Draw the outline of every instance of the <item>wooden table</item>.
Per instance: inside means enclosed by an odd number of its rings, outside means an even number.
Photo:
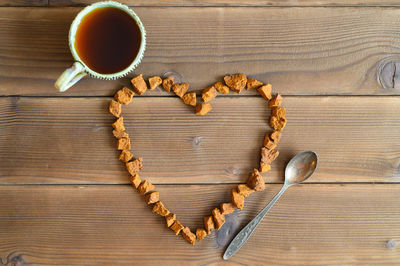
[[[229,241],[281,188],[285,163],[296,153],[306,150],[317,151],[320,161],[318,172],[305,184],[290,188],[271,211],[245,246],[229,261],[233,264],[394,264],[400,262],[400,89],[400,4],[393,0],[303,0],[295,1],[261,0],[234,1],[224,0],[148,0],[125,0],[141,18],[148,32],[148,45],[143,62],[135,73],[175,75],[180,80],[189,82],[194,90],[199,90],[222,78],[227,73],[243,72],[264,82],[272,83],[275,91],[284,95],[288,121],[279,149],[281,154],[266,178],[268,183],[265,192],[252,195],[246,202],[244,210],[229,216],[224,227],[193,247],[167,229],[162,218],[155,215],[128,183],[127,173],[119,160],[111,130],[112,116],[107,113],[107,104],[116,90],[129,83],[129,78],[107,82],[87,78],[65,93],[57,93],[53,86],[55,78],[73,62],[68,48],[67,35],[72,18],[91,0],[56,1],[50,0],[1,0],[0,12],[0,262],[7,265],[40,264],[68,265],[77,264],[218,264],[223,262],[221,255]],[[230,189],[246,181],[249,172],[259,164],[259,149],[268,126],[265,101],[252,91],[213,100],[214,111],[205,117],[197,117],[173,95],[159,89],[137,99],[125,111],[127,129],[132,137],[134,154],[144,157],[144,169],[141,175],[155,183],[164,203],[175,211],[182,222],[194,229],[202,225],[202,218],[221,202],[230,200]]]

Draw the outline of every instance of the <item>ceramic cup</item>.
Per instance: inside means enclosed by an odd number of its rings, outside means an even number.
[[[145,51],[146,39],[146,34],[144,26],[137,15],[127,6],[117,2],[111,1],[107,1],[103,2],[98,2],[86,7],[76,16],[71,25],[69,33],[69,46],[72,54],[75,60],[74,64],[69,68],[64,71],[55,83],[55,87],[61,92],[65,91],[76,83],[82,78],[87,75],[89,75],[95,78],[107,80],[114,80],[125,76],[137,67],[141,60]],[[102,7],[113,7],[122,10],[132,17],[136,22],[139,28],[141,35],[141,42],[137,56],[129,66],[120,72],[109,74],[101,74],[89,68],[79,56],[75,48],[75,38],[77,30],[83,18],[92,11]]]

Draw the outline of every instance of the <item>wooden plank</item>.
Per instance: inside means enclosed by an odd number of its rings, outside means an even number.
[[[275,8],[250,7],[246,8],[152,7],[138,7],[134,9],[142,19],[148,33],[148,44],[144,59],[135,74],[141,72],[146,75],[173,73],[181,80],[190,82],[192,88],[202,88],[222,78],[226,73],[244,72],[265,82],[270,82],[284,94],[291,95],[350,95],[399,94],[400,90],[395,65],[399,59],[398,52],[400,41],[397,35],[400,15],[400,9],[384,8]],[[107,82],[88,78],[65,94],[56,93],[53,84],[55,80],[73,61],[68,48],[67,36],[70,23],[81,8],[0,8],[0,40],[0,95],[55,95],[59,96],[74,95],[110,95],[118,87],[129,84],[129,79]],[[151,95],[167,95],[162,90],[156,90]],[[377,77],[386,81],[385,89],[379,84]]]
[[[164,1],[156,0],[125,0],[119,2],[132,6],[281,6],[279,7],[287,6],[291,7],[296,6],[365,6],[398,6],[400,2],[392,0],[386,0],[382,1],[376,0],[298,0],[294,1],[286,0],[244,0],[246,1],[238,0],[162,0]],[[55,6],[76,6],[87,5],[96,2],[96,0],[50,0],[50,5]]]
[[[13,7],[17,6],[19,7],[36,6],[45,6],[49,5],[49,1],[47,0],[0,0],[0,6],[8,6]],[[53,2],[53,4],[58,4],[55,2]]]
[[[262,193],[253,194],[246,202],[244,210],[227,216],[227,221],[222,229],[194,246],[189,245],[180,237],[176,237],[164,224],[164,219],[151,213],[150,207],[146,206],[143,199],[128,186],[0,186],[0,257],[4,263],[13,260],[20,263],[68,265],[79,264],[155,264],[172,265],[185,264],[202,265],[222,262],[222,254],[231,237],[250,220],[273,196],[279,189],[281,185],[271,185]],[[400,212],[399,185],[358,184],[354,185],[313,185],[309,184],[290,188],[265,218],[248,242],[229,262],[235,265],[252,265],[256,264],[285,265],[301,264],[312,265],[329,265],[348,264],[371,265],[396,264],[400,259],[398,244],[400,237]],[[191,186],[157,186],[164,203],[176,213],[179,219],[193,230],[202,225],[202,216],[209,214],[211,208],[218,206],[219,202],[229,200],[229,190],[233,185],[209,185]]]
[[[135,155],[145,158],[143,175],[156,183],[228,183],[246,182],[249,171],[258,166],[260,149],[265,133],[271,130],[267,124],[267,103],[259,97],[221,97],[213,101],[214,110],[205,117],[194,116],[190,107],[183,105],[178,98],[162,97],[136,97],[132,105],[124,108],[125,123],[132,140],[132,149]],[[115,140],[111,133],[112,116],[107,113],[108,98],[1,98],[0,106],[0,182],[4,184],[87,183],[127,184],[127,173],[124,167],[118,160],[118,153],[115,148]],[[281,182],[285,163],[296,153],[306,150],[313,150],[318,153],[320,160],[319,169],[309,182],[399,182],[400,137],[396,129],[400,128],[400,97],[285,97],[284,104],[287,108],[288,123],[278,148],[282,155],[273,163],[271,172],[266,176],[267,182]]]

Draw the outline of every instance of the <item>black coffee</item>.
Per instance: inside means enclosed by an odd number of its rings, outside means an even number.
[[[101,7],[89,12],[82,20],[78,27],[75,39],[75,48],[79,56],[86,65],[91,69],[102,74],[109,74],[121,71],[129,66],[134,60],[138,54],[139,48],[142,40],[140,30],[135,20],[129,15],[120,9],[112,7]]]

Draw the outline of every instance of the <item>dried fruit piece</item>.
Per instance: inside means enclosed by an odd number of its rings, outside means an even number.
[[[220,210],[218,208],[214,208],[212,211],[214,222],[217,230],[219,230],[225,222],[225,218],[223,214],[221,214]]]
[[[173,226],[170,226],[171,230],[173,230],[177,236],[183,228],[184,228],[182,224],[177,220],[171,225]]]
[[[263,173],[266,172],[270,171],[271,169],[271,165],[269,164],[265,164],[267,163],[260,162],[260,168],[259,172]]]
[[[109,106],[109,112],[113,115],[118,118],[119,116],[120,118],[121,110],[121,104],[116,101],[112,100],[111,99]]]
[[[233,213],[234,211],[234,207],[232,203],[221,203],[220,206],[221,214],[225,215],[228,214]]]
[[[193,245],[195,244],[196,236],[194,233],[192,233],[188,227],[186,227],[182,230],[182,234],[183,238],[191,244]]]
[[[134,95],[134,92],[128,88],[127,87],[123,87],[121,90],[117,91],[117,92],[114,96],[115,99],[120,103],[126,105],[130,103],[131,102]]]
[[[162,216],[166,216],[170,213],[168,209],[166,209],[166,208],[161,201],[157,201],[159,202],[156,202],[153,206],[152,212],[158,214]]]
[[[271,84],[267,84],[265,85],[264,85],[257,89],[257,90],[262,97],[267,100],[270,100],[272,97],[271,92],[272,88]]]
[[[122,150],[122,151],[119,157],[119,160],[125,163],[129,162],[133,157],[133,155],[130,151],[126,150]]]
[[[183,96],[182,99],[185,104],[193,106],[196,106],[196,93],[194,92],[190,92],[192,93],[188,93]]]
[[[246,86],[247,80],[246,75],[241,73],[237,74],[234,74],[229,76],[225,76],[224,79],[225,82],[228,87],[232,90],[237,93],[240,93],[242,89]]]
[[[132,79],[131,80],[132,85],[137,94],[141,95],[146,92],[147,88],[147,85],[144,79],[143,80],[142,74],[139,74],[139,75],[135,77]]]
[[[153,190],[154,190],[155,186],[150,182],[148,180],[144,180],[138,187],[138,189],[139,193],[143,195]]]
[[[247,181],[247,185],[251,188],[257,191],[261,191],[265,189],[265,182],[263,178],[257,169],[254,169]]]
[[[286,109],[283,107],[273,107],[272,110],[272,116],[281,117],[285,117],[286,113]]]
[[[206,235],[207,237],[207,233],[205,229],[201,228],[197,228],[196,231],[196,236],[198,241],[200,241],[205,238]]]
[[[137,159],[131,162],[126,163],[126,167],[128,171],[132,176],[136,174],[140,170],[142,170],[143,164],[143,162],[142,158],[137,158]]]
[[[141,183],[141,180],[139,174],[135,174],[135,175],[129,177],[129,181],[133,184],[131,185],[137,189]]]
[[[120,131],[125,131],[124,122],[123,123],[123,118],[121,115],[112,125],[115,130]]]
[[[207,103],[203,103],[196,105],[195,110],[195,114],[198,115],[204,115],[208,113],[208,112],[212,110],[212,108],[211,104]]]
[[[274,131],[271,133],[271,137],[270,138],[276,143],[278,143],[280,140],[281,136],[281,132],[279,131]]]
[[[122,138],[117,140],[117,150],[129,150],[131,149],[130,140],[129,138]]]
[[[202,91],[202,98],[204,102],[207,102],[213,99],[217,96],[217,92],[215,88],[212,86],[207,88]]]
[[[270,138],[268,134],[266,134],[264,140],[264,145],[267,149],[271,150],[275,148],[276,148],[277,144],[272,140]]]
[[[253,78],[248,78],[247,80],[247,84],[246,89],[249,90],[255,88],[257,88],[263,85],[263,83]]]
[[[162,81],[161,77],[157,76],[153,76],[148,79],[150,87],[149,85],[149,89],[152,90],[153,90],[162,83]]]
[[[127,138],[129,137],[129,134],[124,131],[121,131],[113,130],[113,132],[112,132],[115,138],[119,139],[124,137]]]
[[[159,201],[159,192],[152,192],[145,195],[145,200],[147,204],[151,204],[155,203]]]
[[[239,193],[236,189],[232,189],[232,195],[231,193],[232,201],[233,205],[237,207],[239,209],[243,209],[244,205],[244,196]]]
[[[171,88],[174,83],[174,78],[172,77],[168,77],[166,78],[162,81],[162,85],[165,91],[166,90],[168,92],[170,92]]]
[[[283,130],[285,126],[287,121],[285,117],[281,117],[271,116],[270,121],[270,126],[274,129],[280,131],[282,131]]]
[[[172,213],[171,213],[166,216],[165,217],[166,222],[167,226],[167,227],[171,227],[173,223],[174,223],[176,219],[176,215]]]
[[[213,85],[219,93],[224,94],[229,94],[229,87],[225,85],[221,82],[218,82]]]
[[[189,88],[189,84],[187,83],[182,83],[178,84],[174,84],[172,85],[172,89],[175,94],[181,98],[182,98]]]
[[[268,104],[269,108],[278,107],[282,104],[282,98],[280,94],[278,92],[269,102]]]
[[[270,164],[279,156],[279,151],[277,150],[269,150],[264,147],[261,150],[261,161],[265,163]]]
[[[207,233],[208,234],[210,234],[212,229],[216,229],[215,228],[214,222],[212,216],[207,216],[205,217],[204,218],[204,226]]]
[[[248,197],[250,194],[254,192],[254,190],[249,187],[245,184],[239,184],[237,188],[238,193],[243,196],[246,197]]]

